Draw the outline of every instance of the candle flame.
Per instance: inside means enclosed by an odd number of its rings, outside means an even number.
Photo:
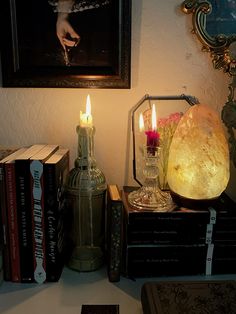
[[[157,124],[156,111],[155,104],[153,104],[152,107],[152,130],[155,131],[157,130]]]
[[[88,93],[86,103],[86,115],[89,116],[91,115],[91,105],[90,96]]]
[[[144,114],[140,113],[139,120],[139,128],[140,132],[144,131],[144,122],[143,115]]]
[[[81,110],[80,113],[80,126],[83,127],[92,127],[93,125],[93,119],[91,113],[91,104],[90,97],[88,94],[86,104],[86,112],[84,113],[83,114]]]

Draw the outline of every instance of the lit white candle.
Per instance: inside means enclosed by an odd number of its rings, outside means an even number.
[[[91,104],[90,97],[88,94],[86,104],[86,112],[84,113],[83,114],[81,110],[80,113],[80,127],[90,127],[90,129],[93,125],[93,119],[91,113]]]

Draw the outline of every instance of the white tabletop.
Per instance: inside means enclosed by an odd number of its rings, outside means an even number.
[[[41,285],[35,284],[25,284],[5,282],[0,286],[0,313],[13,314],[75,314],[80,314],[82,304],[120,304],[120,314],[142,314],[142,309],[140,299],[140,294],[143,283],[148,281],[179,280],[200,280],[231,279],[236,280],[236,275],[200,276],[176,277],[140,278],[135,281],[127,278],[121,277],[120,282],[112,283],[108,280],[105,267],[97,271],[84,273],[76,272],[67,268],[64,269],[62,276],[59,282],[55,283],[46,283]]]

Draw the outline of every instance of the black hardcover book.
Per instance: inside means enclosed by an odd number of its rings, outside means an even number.
[[[212,262],[212,264],[211,275],[226,274],[235,274],[236,272],[235,268],[236,262],[236,258],[229,258],[223,257],[225,258],[214,258]]]
[[[139,226],[129,225],[127,227],[127,245],[138,244],[177,244],[175,245],[182,244],[204,244],[206,241],[206,225],[201,225],[190,223],[185,226],[181,226],[177,224],[174,226],[161,226],[150,228],[144,224],[143,226]]]
[[[117,185],[108,185],[107,194],[107,268],[109,281],[116,282],[120,280],[121,267],[122,257],[122,236],[123,214],[123,205],[120,193]]]
[[[210,274],[235,274],[236,272],[236,267],[235,269],[236,261],[236,245],[234,244],[220,244],[216,243],[218,244],[212,244],[211,253],[207,260],[211,259],[212,260]]]
[[[204,244],[206,240],[207,225],[210,221],[210,211],[201,211],[191,210],[184,208],[178,208],[171,212],[158,212],[147,210],[137,210],[130,205],[128,201],[128,193],[126,188],[122,194],[122,198],[124,206],[124,232],[126,245],[137,244]]]
[[[143,285],[141,291],[141,301],[144,314],[160,314],[169,313],[173,314],[192,313],[198,314],[207,313],[216,313],[220,314],[231,313],[236,313],[236,285],[235,281],[221,281],[205,280],[203,281],[192,281],[152,282],[148,282]]]
[[[191,223],[203,225],[204,224],[208,224],[210,219],[210,214],[208,210],[194,210],[186,208],[180,207],[176,207],[175,211],[167,212],[161,212],[146,210],[138,210],[131,206],[128,201],[128,195],[131,190],[124,186],[123,201],[125,210],[125,214],[126,222],[130,226],[134,225],[134,227],[142,226],[146,226],[146,228],[155,228],[167,226],[168,228],[175,227],[177,224],[182,227],[186,226]]]
[[[188,275],[192,275],[205,274],[206,268],[207,245],[158,245],[156,246],[131,246],[127,247],[125,255],[124,267],[123,271],[125,276],[132,278],[139,277],[167,276]]]
[[[216,220],[216,222],[214,226],[212,237],[214,243],[223,244],[236,244],[236,206],[235,202],[228,197],[224,192],[219,198],[214,207],[217,213]]]
[[[33,282],[33,254],[32,231],[32,214],[31,209],[30,186],[30,157],[35,154],[42,149],[46,145],[33,145],[26,150],[22,155],[17,158],[15,162],[16,174],[16,182],[17,204],[18,222],[19,242],[20,258],[21,280],[23,282]]]
[[[44,163],[44,207],[45,229],[46,259],[46,280],[50,282],[59,281],[66,258],[66,245],[67,230],[64,203],[64,195],[63,188],[69,169],[69,150],[65,148],[61,148]]]
[[[137,210],[130,205],[128,201],[128,193],[133,189],[128,187],[124,187],[123,199],[124,207],[124,216],[127,239],[127,244],[199,244],[204,243],[210,239],[207,239],[208,225],[211,224],[212,226],[211,242],[218,243],[236,243],[236,205],[224,192],[218,199],[214,201],[214,207],[210,207],[206,209],[193,210],[188,208],[178,207],[173,212],[153,212],[146,210]]]
[[[208,207],[191,209],[180,207],[171,212],[152,212],[148,210],[137,210],[130,205],[128,201],[128,194],[132,189],[124,187],[123,199],[124,207],[124,227],[123,266],[122,271],[126,276],[131,277],[186,275],[229,273],[235,273],[236,249],[235,237],[236,233],[236,218],[235,203],[224,193],[216,200]]]

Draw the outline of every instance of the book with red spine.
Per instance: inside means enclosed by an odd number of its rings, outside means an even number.
[[[44,179],[43,166],[45,161],[59,149],[59,145],[47,145],[38,153],[30,158],[30,166],[31,194],[31,202],[32,224],[33,253],[34,269],[34,280],[38,283],[42,283],[46,281],[46,261],[45,254],[46,250],[45,245],[45,240],[44,217]]]
[[[3,261],[3,276],[5,281],[10,281],[11,279],[11,271],[10,258],[9,235],[7,217],[7,205],[6,194],[5,175],[4,164],[19,153],[17,148],[4,148],[0,150],[1,159],[0,162],[0,207],[1,215],[0,220],[1,218],[1,237],[3,256],[2,255]]]
[[[16,177],[15,168],[15,158],[24,152],[26,148],[21,148],[14,154],[4,163],[5,179],[6,196],[7,208],[7,221],[9,236],[9,251],[10,255],[11,275],[11,281],[16,282],[21,282],[20,261],[18,229],[17,206],[16,186],[16,182],[15,177]]]

